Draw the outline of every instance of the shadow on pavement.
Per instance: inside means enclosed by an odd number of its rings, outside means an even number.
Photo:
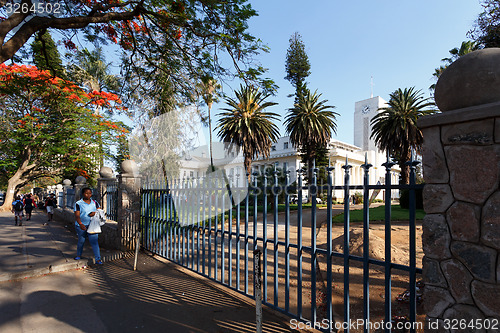
[[[141,254],[138,261],[138,271],[133,272],[133,257],[112,262],[99,269],[87,271],[92,276],[93,286],[95,292],[88,296],[101,319],[110,332],[126,332],[130,331],[161,332],[255,332],[255,308],[243,301],[212,286],[203,278],[197,279],[178,270],[175,264],[160,262],[146,255]],[[290,332],[289,320],[277,316],[269,312],[264,312],[264,332]]]

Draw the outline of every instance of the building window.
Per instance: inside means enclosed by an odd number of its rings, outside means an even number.
[[[276,151],[276,146],[274,145],[271,146],[271,151]]]
[[[190,171],[190,177],[194,177],[194,171]]]
[[[284,149],[288,149],[288,142],[284,142]]]

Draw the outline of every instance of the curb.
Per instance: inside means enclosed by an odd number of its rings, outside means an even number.
[[[71,270],[78,269],[86,267],[88,260],[76,260],[73,262],[68,262],[49,265],[48,267],[40,267],[18,272],[0,274],[0,282],[3,282],[13,280],[17,280],[41,276],[53,273]]]
[[[81,269],[86,268],[94,264],[94,258],[90,259],[86,259],[74,260],[70,262],[65,261],[60,263],[56,263],[48,266],[42,267],[37,267],[27,270],[17,272],[7,273],[0,274],[0,282],[3,282],[23,279],[37,277],[49,274],[73,270]],[[121,252],[119,253],[115,253],[108,255],[102,256],[102,262],[109,262],[115,260],[121,259],[130,255],[130,252]]]

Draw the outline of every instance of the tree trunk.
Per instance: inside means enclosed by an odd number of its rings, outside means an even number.
[[[12,204],[14,197],[17,193],[18,187],[26,181],[26,179],[23,175],[31,169],[32,169],[32,166],[29,166],[31,153],[31,148],[26,148],[25,150],[19,167],[13,176],[8,180],[8,184],[6,193],[3,205],[0,207],[0,211],[10,211],[12,208]]]
[[[12,204],[14,197],[17,193],[17,187],[22,183],[22,179],[20,178],[21,172],[18,170],[15,175],[8,180],[8,184],[7,189],[5,196],[3,205],[1,206],[0,207],[0,211],[11,211],[12,207]]]
[[[313,185],[313,165],[314,157],[310,156],[308,156],[307,161],[307,172],[309,189],[311,185]],[[311,203],[312,201],[312,195],[310,190],[309,190],[308,191],[308,202]]]
[[[244,152],[244,166],[247,173],[247,179],[249,184],[251,184],[251,156]]]
[[[406,162],[410,161],[411,157],[411,151],[408,149],[402,153],[399,165],[401,170],[401,183],[404,184],[409,184],[410,176],[410,169],[408,165],[406,165]]]
[[[211,171],[214,172],[215,172],[215,170],[213,162],[213,158],[212,141],[212,135],[211,116],[211,105],[212,104],[208,105],[208,115],[209,133],[209,150],[211,166]]]

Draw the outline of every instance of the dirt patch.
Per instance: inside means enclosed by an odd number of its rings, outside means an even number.
[[[244,293],[253,295],[253,273],[252,250],[256,247],[262,250],[262,259],[265,302],[308,320],[312,319],[312,305],[317,305],[316,320],[325,319],[327,299],[327,286],[331,283],[333,309],[335,320],[342,323],[344,314],[344,294],[349,293],[349,307],[351,320],[363,319],[364,293],[363,282],[367,278],[369,282],[370,322],[380,322],[385,319],[386,273],[384,264],[386,228],[390,229],[391,241],[391,263],[407,265],[410,259],[409,243],[410,235],[410,228],[407,221],[397,221],[386,227],[384,223],[370,222],[370,257],[383,262],[379,265],[371,262],[368,271],[364,270],[360,258],[349,258],[349,287],[343,283],[348,272],[344,272],[343,243],[344,224],[333,224],[329,236],[326,221],[326,210],[318,210],[313,220],[309,211],[304,212],[300,229],[296,212],[289,215],[289,224],[286,228],[283,215],[278,216],[278,226],[273,225],[273,215],[268,215],[265,228],[260,214],[257,222],[252,216],[246,228],[249,234],[246,238],[243,218],[239,224],[235,219],[231,225],[226,222],[223,233],[220,229],[210,232],[181,235],[177,232],[173,246],[162,250],[186,266],[199,271]],[[392,318],[403,318],[409,316],[409,305],[402,296],[409,289],[409,272],[391,266],[390,281]],[[350,254],[360,257],[363,255],[363,223],[352,222],[349,229],[350,239]],[[417,267],[422,267],[422,234],[421,221],[417,221],[415,229],[416,243],[416,259]],[[329,241],[334,245],[330,269],[327,263],[326,248]],[[423,321],[425,317],[419,305],[417,321]],[[311,252],[314,246],[317,250],[315,259]],[[326,278],[329,268],[331,273],[331,282]],[[254,245],[254,228],[257,235],[257,241]],[[312,291],[314,286],[316,290],[315,295]],[[158,249],[161,253],[161,241]],[[417,274],[417,281],[422,278]]]
[[[377,235],[374,230],[369,230],[369,257],[377,260],[384,261],[385,259],[385,240]],[[363,228],[354,228],[349,233],[349,254],[356,255],[361,257],[363,256],[364,242]],[[391,261],[398,264],[407,265],[409,264],[408,253],[394,245],[391,245]],[[342,235],[332,240],[332,246],[333,250],[344,254],[344,235]]]

